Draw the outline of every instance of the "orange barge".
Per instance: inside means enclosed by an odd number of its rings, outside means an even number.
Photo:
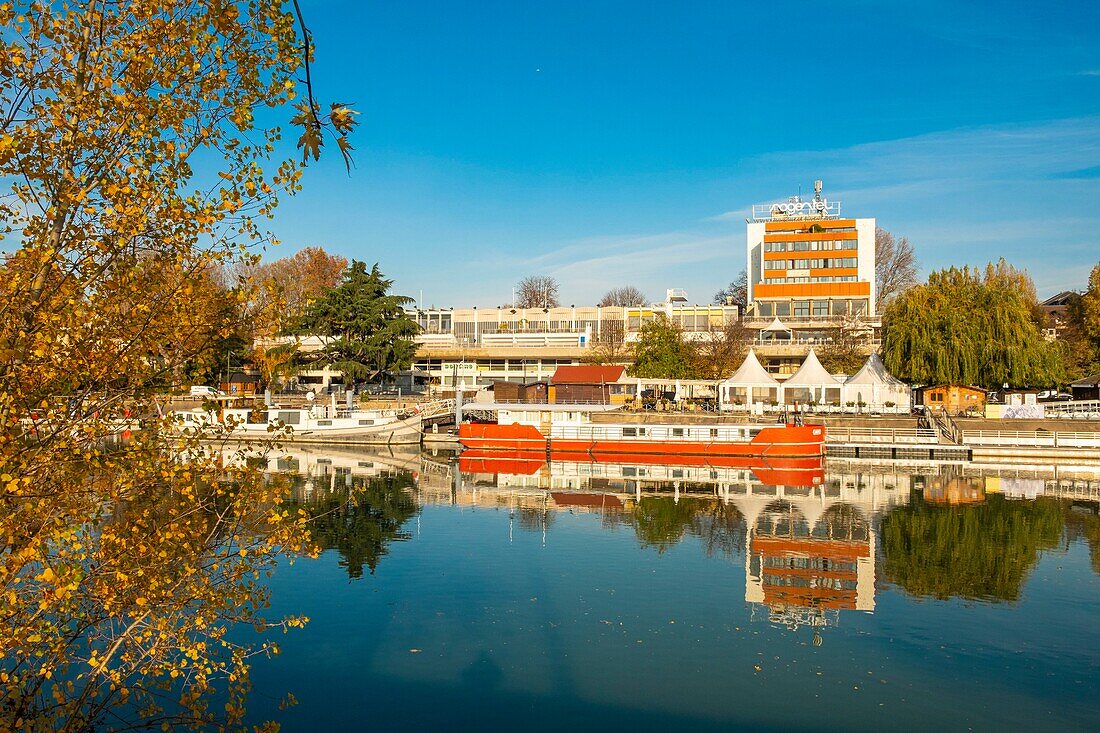
[[[818,457],[824,455],[825,427],[820,425],[770,424],[712,424],[591,422],[592,412],[610,412],[612,406],[532,405],[496,405],[497,423],[462,423],[459,428],[459,438],[463,447],[514,452],[549,451],[592,455],[596,454],[665,455],[711,457],[752,457],[785,458]]]

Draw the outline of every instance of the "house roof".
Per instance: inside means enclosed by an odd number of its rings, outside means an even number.
[[[1071,387],[1085,387],[1100,386],[1100,374],[1096,375],[1093,375],[1074,382],[1069,385]]]
[[[752,386],[777,387],[778,383],[761,365],[756,356],[754,350],[750,349],[742,364],[731,377],[725,380],[726,384],[737,386]]]
[[[803,363],[795,373],[783,383],[785,388],[789,386],[810,387],[822,386],[837,387],[841,384],[824,368],[812,348]]]
[[[602,384],[619,382],[626,368],[620,365],[569,365],[567,366],[559,366],[550,380],[551,384]]]
[[[980,392],[987,395],[989,391],[983,388],[969,385],[939,384],[923,388],[925,391],[937,389],[948,389],[952,388],[965,389]]]
[[[1040,306],[1053,307],[1066,306],[1074,295],[1077,294],[1073,291],[1063,291],[1043,301],[1039,304]]]
[[[227,383],[245,383],[252,384],[260,382],[260,376],[255,374],[247,374],[236,372],[238,373],[232,373],[229,377]]]

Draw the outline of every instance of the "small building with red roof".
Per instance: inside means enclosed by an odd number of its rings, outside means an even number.
[[[629,384],[623,381],[625,367],[620,365],[564,365],[558,367],[550,380],[549,399],[550,403],[567,404],[622,404],[630,393]]]

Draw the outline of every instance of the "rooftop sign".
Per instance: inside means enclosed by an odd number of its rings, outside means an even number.
[[[753,205],[752,220],[763,221],[791,219],[836,218],[840,216],[840,201],[831,202],[821,195],[822,185],[822,180],[815,180],[814,185],[814,197],[808,201],[803,201],[800,195],[791,197],[785,202],[781,202]]]
[[[752,217],[753,221],[765,221],[789,219],[820,218],[836,218],[840,216],[841,203],[837,201],[830,201],[822,197],[816,197],[806,202],[797,197],[791,197],[788,201],[753,205]]]

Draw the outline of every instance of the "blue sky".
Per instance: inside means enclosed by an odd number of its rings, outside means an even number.
[[[529,273],[557,276],[564,303],[592,303],[611,286],[633,284],[657,300],[667,287],[684,287],[693,301],[705,302],[744,267],[744,219],[751,204],[784,198],[820,178],[848,215],[876,217],[880,225],[914,242],[923,272],[952,264],[981,263],[1002,255],[1033,274],[1041,295],[1083,286],[1090,268],[1100,259],[1100,2],[892,2],[885,0],[765,3],[523,2],[403,2],[307,0],[302,4],[318,45],[314,78],[320,99],[354,103],[363,125],[355,133],[356,167],[349,177],[334,153],[306,170],[303,192],[280,207],[274,229],[286,243],[269,256],[284,256],[307,244],[375,263],[396,280],[395,290],[439,306],[497,305],[510,299],[511,285]]]

